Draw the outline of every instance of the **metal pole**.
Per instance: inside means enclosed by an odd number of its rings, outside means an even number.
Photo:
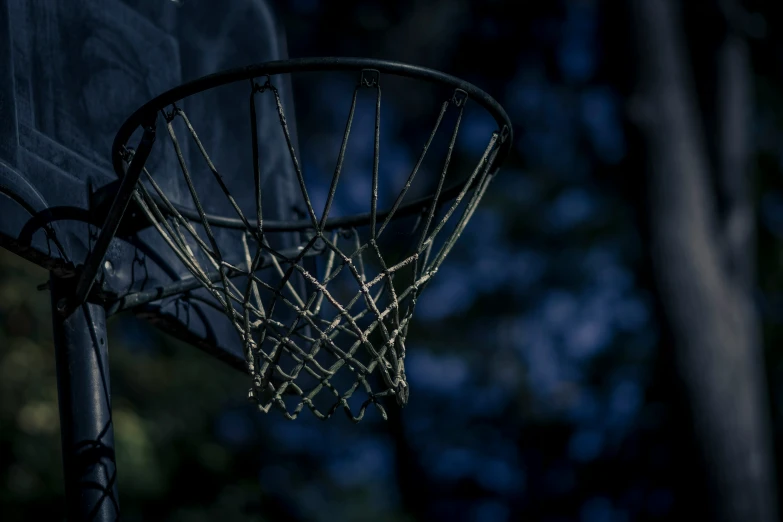
[[[102,306],[86,303],[82,304],[65,316],[61,311],[63,302],[73,299],[76,288],[76,278],[60,279],[52,275],[50,284],[52,301],[56,363],[67,515],[68,522],[109,522],[119,518],[113,426],[111,408],[105,311]]]

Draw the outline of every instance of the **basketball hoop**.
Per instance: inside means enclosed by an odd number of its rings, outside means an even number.
[[[170,90],[145,104],[123,124],[113,144],[113,169],[132,192],[133,201],[194,278],[190,287],[177,286],[177,292],[206,288],[212,305],[229,318],[243,347],[252,383],[249,396],[263,412],[275,407],[293,420],[306,407],[320,418],[328,418],[340,407],[357,423],[371,403],[386,417],[381,398],[394,397],[399,405],[407,404],[409,389],[405,371],[406,338],[418,298],[450,252],[507,155],[513,138],[509,117],[495,100],[473,85],[437,71],[404,64],[369,59],[315,58],[270,62],[207,76]],[[326,202],[319,213],[314,208],[276,82],[280,75],[316,71],[354,71],[356,83]],[[432,83],[446,90],[442,105],[420,154],[390,208],[378,209],[381,88],[383,75],[401,76]],[[251,151],[256,204],[252,214],[239,207],[184,108],[188,96],[235,82],[248,82]],[[357,109],[357,95],[363,90],[375,94],[375,126],[371,192],[366,213],[330,218]],[[267,221],[260,170],[258,117],[278,117],[306,213],[301,220]],[[483,151],[464,179],[447,183],[463,113],[467,103],[475,103],[492,116],[498,127],[486,136]],[[184,203],[165,191],[155,178],[164,175],[147,164],[158,126],[166,128],[167,142],[177,159],[189,203]],[[427,197],[410,197],[423,161],[449,112],[455,122],[448,135],[448,146],[432,191]],[[234,210],[232,215],[207,214],[193,172],[206,172]],[[400,241],[388,242],[389,231],[404,222],[410,245],[401,253]],[[240,240],[244,256],[232,260],[223,254],[228,241],[234,250]],[[294,233],[299,243],[286,247],[275,236]],[[183,134],[198,149],[193,156],[183,152]],[[135,146],[128,141],[141,129],[144,133]],[[260,101],[275,109],[261,114]],[[358,391],[367,396],[359,403],[354,396]]]

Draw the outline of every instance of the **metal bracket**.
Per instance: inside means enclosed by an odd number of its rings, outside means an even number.
[[[267,90],[271,90],[275,88],[271,85],[271,79],[269,75],[265,75],[265,80],[263,84],[257,83],[255,78],[250,80],[251,84],[251,89],[253,94],[258,93],[263,93]]]
[[[364,87],[379,87],[380,83],[380,72],[375,69],[362,69],[360,76],[359,86]]]
[[[457,88],[454,92],[452,97],[451,102],[456,107],[462,107],[467,101],[469,97],[467,92],[461,89]]]
[[[139,146],[132,159],[120,183],[108,212],[99,236],[81,271],[72,299],[67,302],[57,304],[57,311],[67,316],[85,302],[95,282],[96,278],[112,240],[116,236],[119,225],[125,215],[139,179],[155,140],[155,113],[143,126],[144,131]]]

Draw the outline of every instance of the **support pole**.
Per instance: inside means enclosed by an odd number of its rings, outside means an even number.
[[[66,315],[61,312],[63,303],[73,299],[76,289],[76,278],[61,279],[51,275],[51,290],[62,447],[67,516],[68,522],[109,522],[119,518],[113,426],[111,408],[105,310],[99,305],[84,303]]]

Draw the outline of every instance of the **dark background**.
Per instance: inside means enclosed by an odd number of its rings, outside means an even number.
[[[550,520],[612,521],[697,519],[776,520],[778,485],[765,469],[782,467],[767,443],[781,440],[783,281],[783,171],[783,50],[779,14],[773,1],[660,1],[675,6],[675,16],[661,17],[668,32],[655,25],[653,0],[570,0],[523,2],[450,0],[378,2],[295,0],[275,3],[288,34],[289,56],[369,56],[430,66],[472,81],[503,104],[515,125],[514,151],[455,249],[421,299],[408,347],[411,404],[384,423],[376,413],[357,426],[338,416],[324,423],[307,414],[290,423],[274,412],[263,416],[245,402],[246,377],[126,315],[112,319],[110,344],[121,506],[126,520],[376,520]],[[61,519],[63,509],[56,391],[48,293],[34,291],[48,274],[3,251],[0,272],[0,503],[4,521]],[[296,85],[299,140],[314,169],[335,151],[315,132],[332,108],[341,85],[310,83]],[[678,159],[690,157],[689,142],[667,128],[690,114],[696,118],[682,125],[704,143],[692,149],[702,154],[704,212],[718,224],[699,236],[697,205],[677,205],[694,186],[676,184],[700,169]],[[666,113],[667,80],[668,44],[686,74],[684,104]],[[722,95],[737,84],[747,85],[747,102],[737,126],[724,117]],[[388,99],[385,110],[401,119],[429,100],[413,91]],[[749,313],[726,311],[730,336],[708,342],[723,322],[709,304],[748,302]],[[399,146],[399,159],[420,147],[402,125],[386,138]],[[735,243],[731,218],[736,208],[749,210],[748,232]],[[695,290],[716,249],[726,269]],[[721,52],[739,42],[739,68],[724,70]],[[727,175],[725,152],[742,141],[740,166]],[[724,498],[753,498],[735,511],[725,509]],[[482,129],[467,127],[461,145],[467,148]],[[677,280],[677,267],[694,267],[691,278]],[[755,463],[749,476],[731,462]],[[681,236],[685,249],[672,248],[666,240]],[[752,362],[763,349],[764,367]]]

